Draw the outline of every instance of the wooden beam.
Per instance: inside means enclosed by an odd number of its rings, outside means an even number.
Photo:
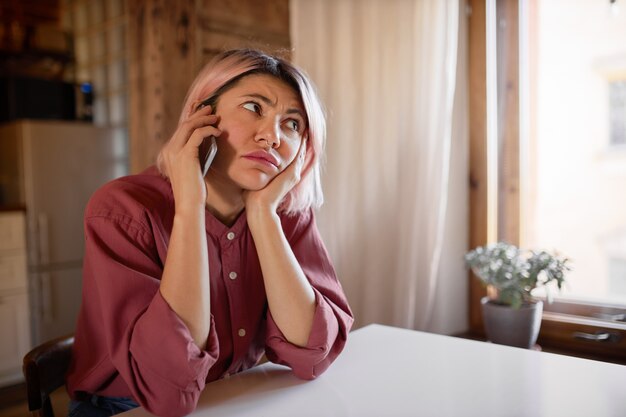
[[[469,230],[469,244],[471,249],[486,244],[488,237],[488,201],[487,125],[486,54],[486,13],[485,0],[469,0],[471,11],[468,21],[469,75],[469,119],[470,129],[469,136],[470,144],[469,151],[470,155],[469,172],[469,203],[470,207]],[[483,334],[483,330],[480,300],[486,293],[479,281],[469,272],[469,312],[470,332],[477,334]]]

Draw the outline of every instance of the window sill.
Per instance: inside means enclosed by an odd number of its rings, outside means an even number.
[[[626,359],[615,357],[607,357],[606,355],[589,352],[582,352],[578,349],[568,349],[567,347],[555,346],[547,340],[540,338],[538,346],[540,351],[550,353],[575,357],[583,359],[593,360],[622,365],[626,365]],[[452,335],[452,336],[477,341],[488,342],[484,334],[476,333],[470,331]]]

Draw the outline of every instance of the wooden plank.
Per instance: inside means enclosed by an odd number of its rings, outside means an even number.
[[[61,6],[59,0],[2,0],[0,3],[0,21],[5,22],[15,22],[25,26],[31,26],[45,23],[60,24]]]
[[[281,38],[289,37],[289,0],[268,0],[264,1],[252,0],[200,0],[198,9],[199,19],[205,27],[225,27],[228,33],[240,34],[244,37],[273,36]]]
[[[200,0],[199,17],[198,43],[203,55],[199,61],[200,66],[222,50],[245,47],[258,49],[285,57],[289,57],[291,44],[289,26],[289,0],[273,0],[262,2],[254,0]],[[264,22],[260,26],[259,22]]]
[[[282,56],[289,55],[290,39],[288,35],[281,37],[268,36],[265,34],[259,34],[254,36],[250,36],[239,33],[225,32],[221,28],[209,27],[205,27],[206,30],[201,31],[199,43],[200,42],[204,55],[211,57],[220,51],[235,48],[245,47],[259,49],[272,54],[278,54]]]
[[[153,163],[162,145],[171,135],[176,127],[184,97],[189,86],[195,75],[196,48],[195,41],[196,21],[195,4],[194,0],[177,1],[173,0],[139,0],[126,3],[128,20],[127,34],[129,73],[129,108],[130,164],[131,172],[137,173]]]
[[[486,9],[484,0],[470,0],[471,14],[468,21],[469,75],[469,99],[470,103],[469,116],[470,133],[469,196],[470,213],[469,220],[469,244],[471,249],[486,244],[488,237],[488,200],[487,187],[488,183],[487,158],[487,104],[486,81]],[[481,311],[480,300],[486,293],[479,281],[469,272],[469,312],[470,332],[483,335],[482,315]]]

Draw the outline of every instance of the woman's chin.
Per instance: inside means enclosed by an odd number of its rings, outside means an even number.
[[[261,190],[266,187],[269,182],[270,181],[264,181],[266,182],[256,183],[252,184],[244,185],[243,189],[247,190],[248,191],[257,191]]]
[[[251,175],[238,181],[240,187],[245,190],[250,191],[257,191],[262,189],[266,187],[270,182],[273,178],[268,175],[262,173],[258,175]]]

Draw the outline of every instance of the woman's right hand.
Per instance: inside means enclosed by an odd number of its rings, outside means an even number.
[[[200,207],[204,208],[207,196],[206,185],[202,176],[199,159],[199,147],[206,136],[220,136],[221,132],[215,125],[219,122],[219,116],[211,114],[211,106],[206,106],[191,114],[186,121],[180,124],[170,140],[164,147],[162,153],[165,171],[171,183],[177,211],[184,210],[193,210]]]
[[[167,303],[185,323],[194,341],[201,349],[205,349],[210,329],[210,319],[211,315],[209,263],[205,225],[205,207],[207,195],[206,185],[200,169],[199,154],[199,147],[205,137],[221,135],[221,131],[215,126],[219,121],[219,117],[211,114],[212,109],[207,106],[196,111],[180,124],[169,141],[162,150],[163,167],[171,182],[175,203],[175,213],[164,267],[160,285],[160,292]]]

